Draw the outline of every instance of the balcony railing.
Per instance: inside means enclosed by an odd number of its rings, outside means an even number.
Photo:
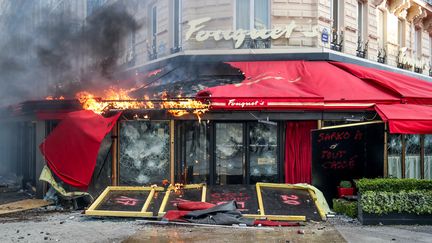
[[[344,39],[343,35],[343,31],[340,32],[340,34],[338,34],[336,29],[334,29],[332,33],[332,40],[330,44],[330,48],[333,50],[337,51],[342,52],[343,48],[343,39]]]
[[[387,56],[386,50],[383,48],[378,48],[377,62],[385,64],[384,63],[386,62]]]
[[[265,49],[270,48],[271,44],[271,43],[270,39],[260,39],[262,38],[253,39],[249,36],[246,36],[246,37],[243,43],[240,48],[243,49]]]
[[[362,41],[362,39],[360,35],[358,38],[356,54],[358,57],[365,58],[367,54],[368,48],[368,41]]]

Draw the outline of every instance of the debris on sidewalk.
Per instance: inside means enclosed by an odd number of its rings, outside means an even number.
[[[39,199],[25,199],[27,200],[23,200],[6,204],[0,205],[0,215],[5,214],[11,213],[28,210],[31,209],[39,208],[45,206],[51,205],[52,203],[51,201],[47,201]]]

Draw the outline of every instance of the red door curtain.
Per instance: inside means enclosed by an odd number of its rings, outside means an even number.
[[[294,183],[311,183],[311,162],[312,158],[311,149],[311,130],[317,128],[317,121],[290,121],[286,123],[285,155],[285,182],[293,184]]]

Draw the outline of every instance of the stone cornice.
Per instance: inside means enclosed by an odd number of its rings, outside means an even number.
[[[386,1],[387,0],[371,0],[371,2],[375,7],[382,4],[382,3]]]
[[[410,8],[411,6],[411,2],[408,0],[391,0],[393,1],[389,2],[389,11],[397,16],[402,12]]]
[[[425,12],[419,5],[413,4],[408,10],[408,12],[406,17],[407,21],[412,22],[416,19],[420,18],[418,17],[425,18],[421,16],[425,16],[423,12]]]

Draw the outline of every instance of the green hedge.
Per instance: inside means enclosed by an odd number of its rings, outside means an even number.
[[[342,199],[333,199],[333,209],[335,212],[344,214],[352,218],[356,218],[357,216],[358,211],[357,206],[357,202],[355,201],[349,201]]]
[[[367,191],[386,192],[412,191],[413,190],[432,190],[432,180],[412,179],[385,178],[380,179],[361,179],[356,182],[356,186],[359,192],[362,193]]]
[[[361,194],[361,199],[360,201],[363,211],[376,214],[399,213],[431,214],[432,214],[432,191],[427,191],[423,190],[421,191],[407,191],[393,192],[371,191],[367,191]]]

